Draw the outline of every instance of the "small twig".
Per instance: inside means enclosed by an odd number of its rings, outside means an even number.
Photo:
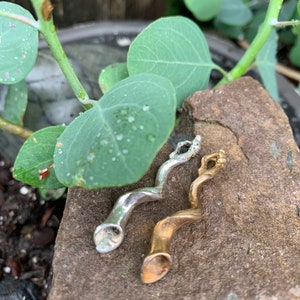
[[[26,139],[34,132],[30,130],[17,125],[10,122],[0,117],[0,129],[2,129],[17,136],[18,136],[23,139]]]
[[[297,81],[300,82],[300,72],[297,71],[293,69],[287,67],[279,63],[277,63],[276,66],[276,71],[281,74],[289,78]]]
[[[300,20],[291,20],[289,21],[274,21],[273,26],[280,28],[284,27],[293,26],[299,26],[300,24]]]

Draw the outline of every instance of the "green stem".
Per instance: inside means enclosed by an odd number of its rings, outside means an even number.
[[[0,16],[5,17],[19,21],[36,29],[39,30],[39,25],[37,21],[33,20],[30,19],[24,16],[12,13],[1,11],[0,12]]]
[[[58,38],[53,21],[52,16],[52,11],[49,12],[49,19],[44,19],[42,10],[44,10],[44,16],[46,7],[45,3],[51,4],[49,0],[30,0],[35,10],[36,14],[38,18],[40,32],[42,33],[50,48],[54,57],[62,70],[70,85],[77,98],[85,109],[89,109],[92,105],[94,101],[90,99],[86,91],[83,86],[79,80],[66,55]]]
[[[229,75],[228,72],[225,72],[227,71],[220,66],[215,64],[215,65],[214,69],[218,71],[226,78],[228,78]]]
[[[7,132],[11,133],[24,139],[27,139],[33,132],[30,130],[17,125],[10,122],[1,117],[0,118],[0,128]]]
[[[228,77],[221,80],[218,85],[224,84],[228,82],[233,81],[242,76],[247,70],[249,66],[250,66],[260,50],[265,43],[272,31],[274,23],[278,20],[279,13],[282,6],[283,0],[270,0],[265,19],[258,32],[258,33],[252,42],[247,50],[234,68],[228,73]]]

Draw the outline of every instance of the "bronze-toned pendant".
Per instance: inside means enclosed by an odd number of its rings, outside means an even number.
[[[174,233],[183,225],[198,221],[201,219],[202,214],[200,204],[198,200],[198,195],[199,187],[206,181],[214,177],[226,163],[226,156],[224,151],[221,150],[217,153],[204,156],[201,161],[201,166],[198,171],[198,176],[191,185],[189,193],[189,197],[190,209],[182,210],[158,222],[154,229],[151,240],[151,245],[149,253],[144,260],[141,271],[141,278],[144,283],[152,283],[157,281],[164,277],[167,274],[171,267],[172,262],[172,258],[169,252],[169,247]]]

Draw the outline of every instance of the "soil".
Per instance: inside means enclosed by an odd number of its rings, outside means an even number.
[[[0,299],[27,299],[46,299],[50,289],[52,276],[51,269],[54,247],[54,243],[64,207],[65,200],[65,196],[58,200],[54,201],[44,201],[39,194],[38,190],[14,180],[11,173],[12,168],[11,164],[0,156]]]

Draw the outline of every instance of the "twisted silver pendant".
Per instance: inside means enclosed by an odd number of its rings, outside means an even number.
[[[179,165],[186,163],[200,151],[201,138],[198,134],[192,142],[188,141],[179,142],[176,148],[169,156],[169,160],[162,164],[157,173],[156,179],[154,187],[147,187],[131,191],[119,197],[114,206],[111,212],[105,221],[94,230],[94,241],[96,246],[96,250],[101,253],[107,253],[119,247],[124,238],[124,231],[128,220],[134,208],[142,203],[159,200],[163,198],[162,192],[168,176],[172,169]]]

